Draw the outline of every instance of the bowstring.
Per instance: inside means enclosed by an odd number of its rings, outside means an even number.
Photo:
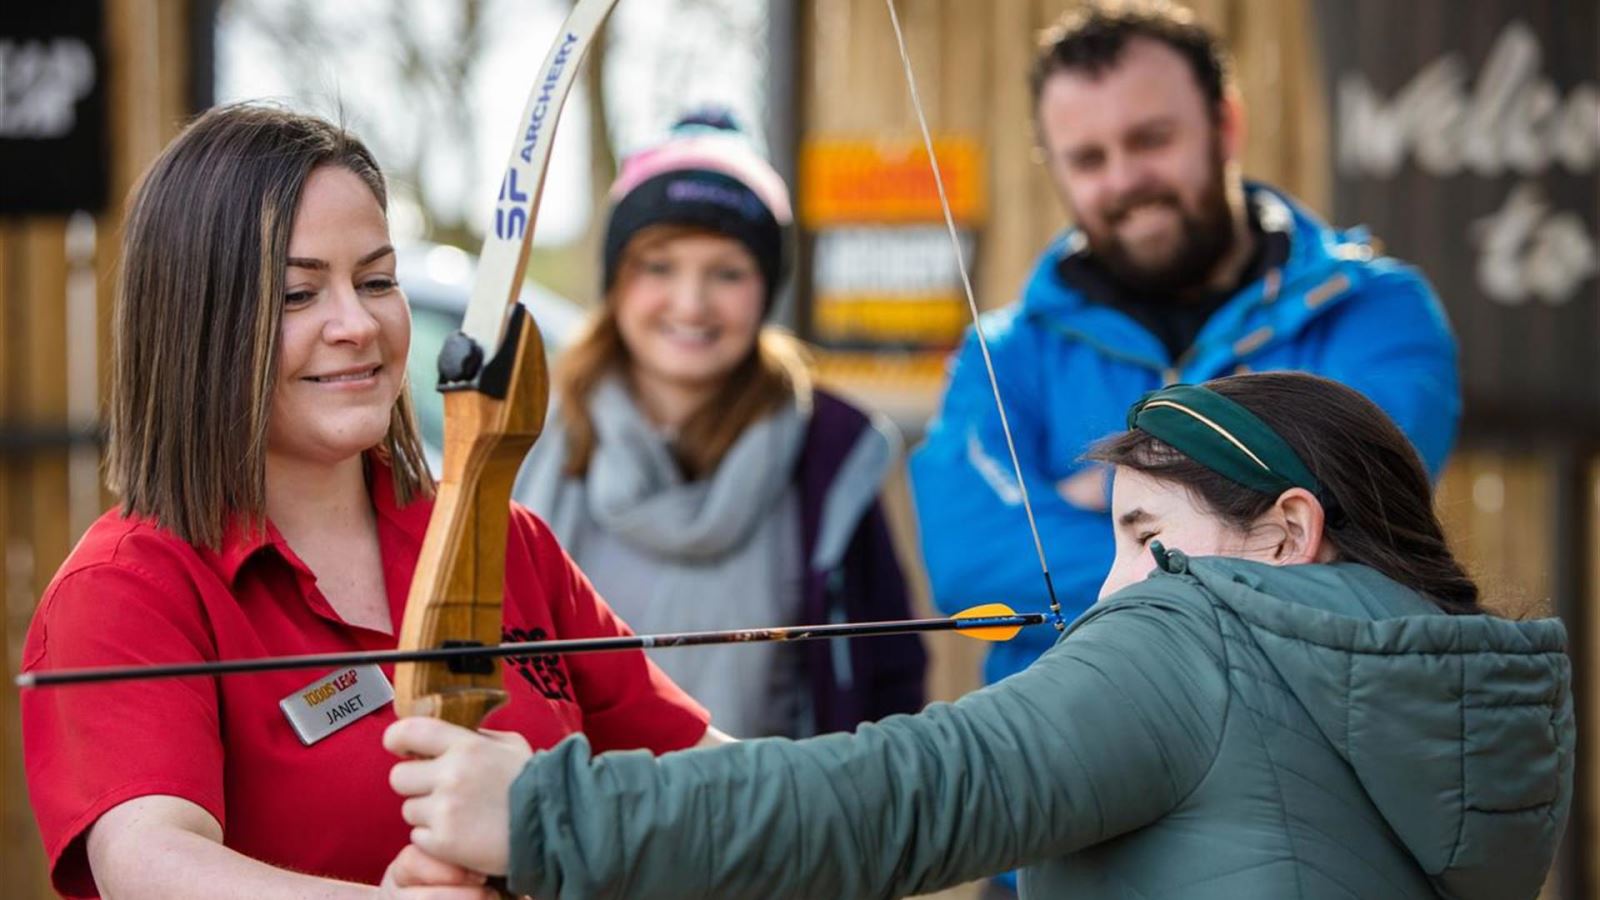
[[[1029,494],[1000,392],[985,333],[940,170],[894,0],[885,0],[912,102],[932,171],[946,227],[958,268],[988,380],[992,391],[1020,496],[1048,595],[1052,622],[1058,632],[1065,631],[1065,622],[1053,583],[1032,508]]]

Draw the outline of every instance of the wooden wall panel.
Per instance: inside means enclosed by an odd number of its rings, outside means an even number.
[[[0,217],[0,424],[8,433],[7,449],[0,459],[0,589],[4,603],[4,670],[16,672],[23,639],[37,599],[83,527],[70,518],[68,452],[61,444],[18,445],[19,435],[56,436],[93,426],[94,422],[72,421],[68,414],[67,367],[85,353],[102,361],[97,370],[104,395],[112,291],[123,199],[140,173],[187,117],[187,37],[190,3],[158,0],[105,0],[110,177],[107,208],[95,218],[95,257],[88,261],[97,281],[94,340],[69,344],[67,318],[67,216]],[[0,885],[7,900],[51,897],[42,853],[23,782],[16,691],[5,690],[0,701],[5,733],[0,741]],[[98,506],[109,506],[113,498],[102,492]]]
[[[994,0],[981,63],[971,80],[985,83],[983,108],[987,121],[978,132],[984,142],[989,179],[988,222],[982,232],[974,279],[980,305],[990,309],[1006,304],[1018,296],[1019,272],[1026,272],[1037,250],[1031,206],[1018,201],[1037,187],[1040,170],[1036,159],[1027,90],[1006,90],[1005,85],[1025,85],[1027,54],[1017,49],[1032,46],[1036,0]]]
[[[1007,82],[997,83],[996,90],[1016,92],[1022,95],[1029,142],[1034,145],[1026,162],[1029,181],[1027,196],[1030,238],[1027,242],[1028,259],[1023,269],[999,274],[1012,280],[1011,299],[1019,298],[1039,254],[1047,243],[1067,226],[1070,218],[1048,172],[1043,151],[1036,146],[1033,102],[1028,86],[1028,76],[1042,33],[1057,21],[1068,8],[1078,5],[1054,0],[1036,0],[1031,32],[1025,46],[1011,50],[1016,58],[1007,65],[1015,73],[1007,77]],[[1024,165],[1023,160],[997,159],[993,165]]]
[[[957,74],[953,77],[942,78],[941,107],[937,115],[947,128],[980,134],[989,119],[988,105],[994,94],[991,88],[991,77],[985,64],[989,33],[994,26],[994,13],[983,5],[957,0],[944,0],[938,67]]]
[[[1438,488],[1437,507],[1453,548],[1480,585],[1487,606],[1512,616],[1553,614],[1551,546],[1553,542],[1552,485],[1549,460],[1535,453],[1469,449],[1456,453]]]

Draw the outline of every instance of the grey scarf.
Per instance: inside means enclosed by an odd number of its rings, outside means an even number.
[[[580,480],[562,475],[566,460],[566,435],[553,405],[544,430],[518,480],[516,497],[546,519],[563,545],[576,556],[583,524],[588,521],[650,555],[692,562],[709,562],[736,550],[753,536],[758,519],[769,512],[791,482],[809,417],[808,405],[798,401],[747,427],[709,478],[686,482],[672,455],[668,439],[644,418],[619,377],[610,377],[596,387],[588,405],[598,436],[587,474]]]
[[[748,427],[709,478],[687,483],[672,457],[668,440],[646,421],[618,378],[599,385],[588,406],[597,430],[597,445],[584,478],[564,476],[566,435],[554,413],[519,479],[517,497],[540,514],[615,611],[638,632],[691,631],[791,623],[799,615],[805,564],[801,558],[798,496],[793,477],[808,422],[809,403],[796,402]],[[650,651],[651,657],[669,676],[711,711],[715,724],[737,736],[795,735],[808,719],[798,657],[792,647],[749,644],[702,648],[695,652]]]

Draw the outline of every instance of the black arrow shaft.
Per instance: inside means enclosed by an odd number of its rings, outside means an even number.
[[[189,676],[215,676],[257,672],[405,662],[450,661],[528,655],[554,655],[717,644],[863,637],[906,633],[1030,626],[1046,621],[1043,613],[958,619],[954,617],[876,622],[593,638],[443,647],[426,649],[314,654],[293,656],[164,665],[104,667],[27,672],[16,677],[16,684],[22,688]]]

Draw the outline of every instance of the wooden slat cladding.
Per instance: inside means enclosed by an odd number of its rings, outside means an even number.
[[[1454,548],[1478,582],[1487,606],[1504,615],[1553,615],[1549,547],[1553,539],[1550,511],[1552,501],[1548,462],[1537,454],[1466,450],[1455,455],[1438,487],[1437,508]]]
[[[108,132],[111,156],[109,206],[95,218],[95,255],[87,263],[95,274],[97,310],[88,327],[98,335],[95,346],[69,345],[67,216],[0,216],[0,421],[8,434],[7,450],[0,458],[0,586],[4,600],[4,671],[17,671],[23,638],[37,599],[82,529],[69,519],[69,460],[61,445],[20,445],[18,438],[56,436],[94,427],[92,421],[73,421],[68,414],[68,367],[78,354],[93,353],[105,361],[109,344],[109,322],[123,199],[139,174],[186,118],[188,2],[153,0],[105,0],[105,29]],[[4,728],[0,757],[0,862],[5,897],[20,900],[53,897],[24,784],[16,690],[0,691]],[[108,373],[103,361],[97,373],[102,387]],[[113,499],[103,493],[96,505],[107,506]]]

